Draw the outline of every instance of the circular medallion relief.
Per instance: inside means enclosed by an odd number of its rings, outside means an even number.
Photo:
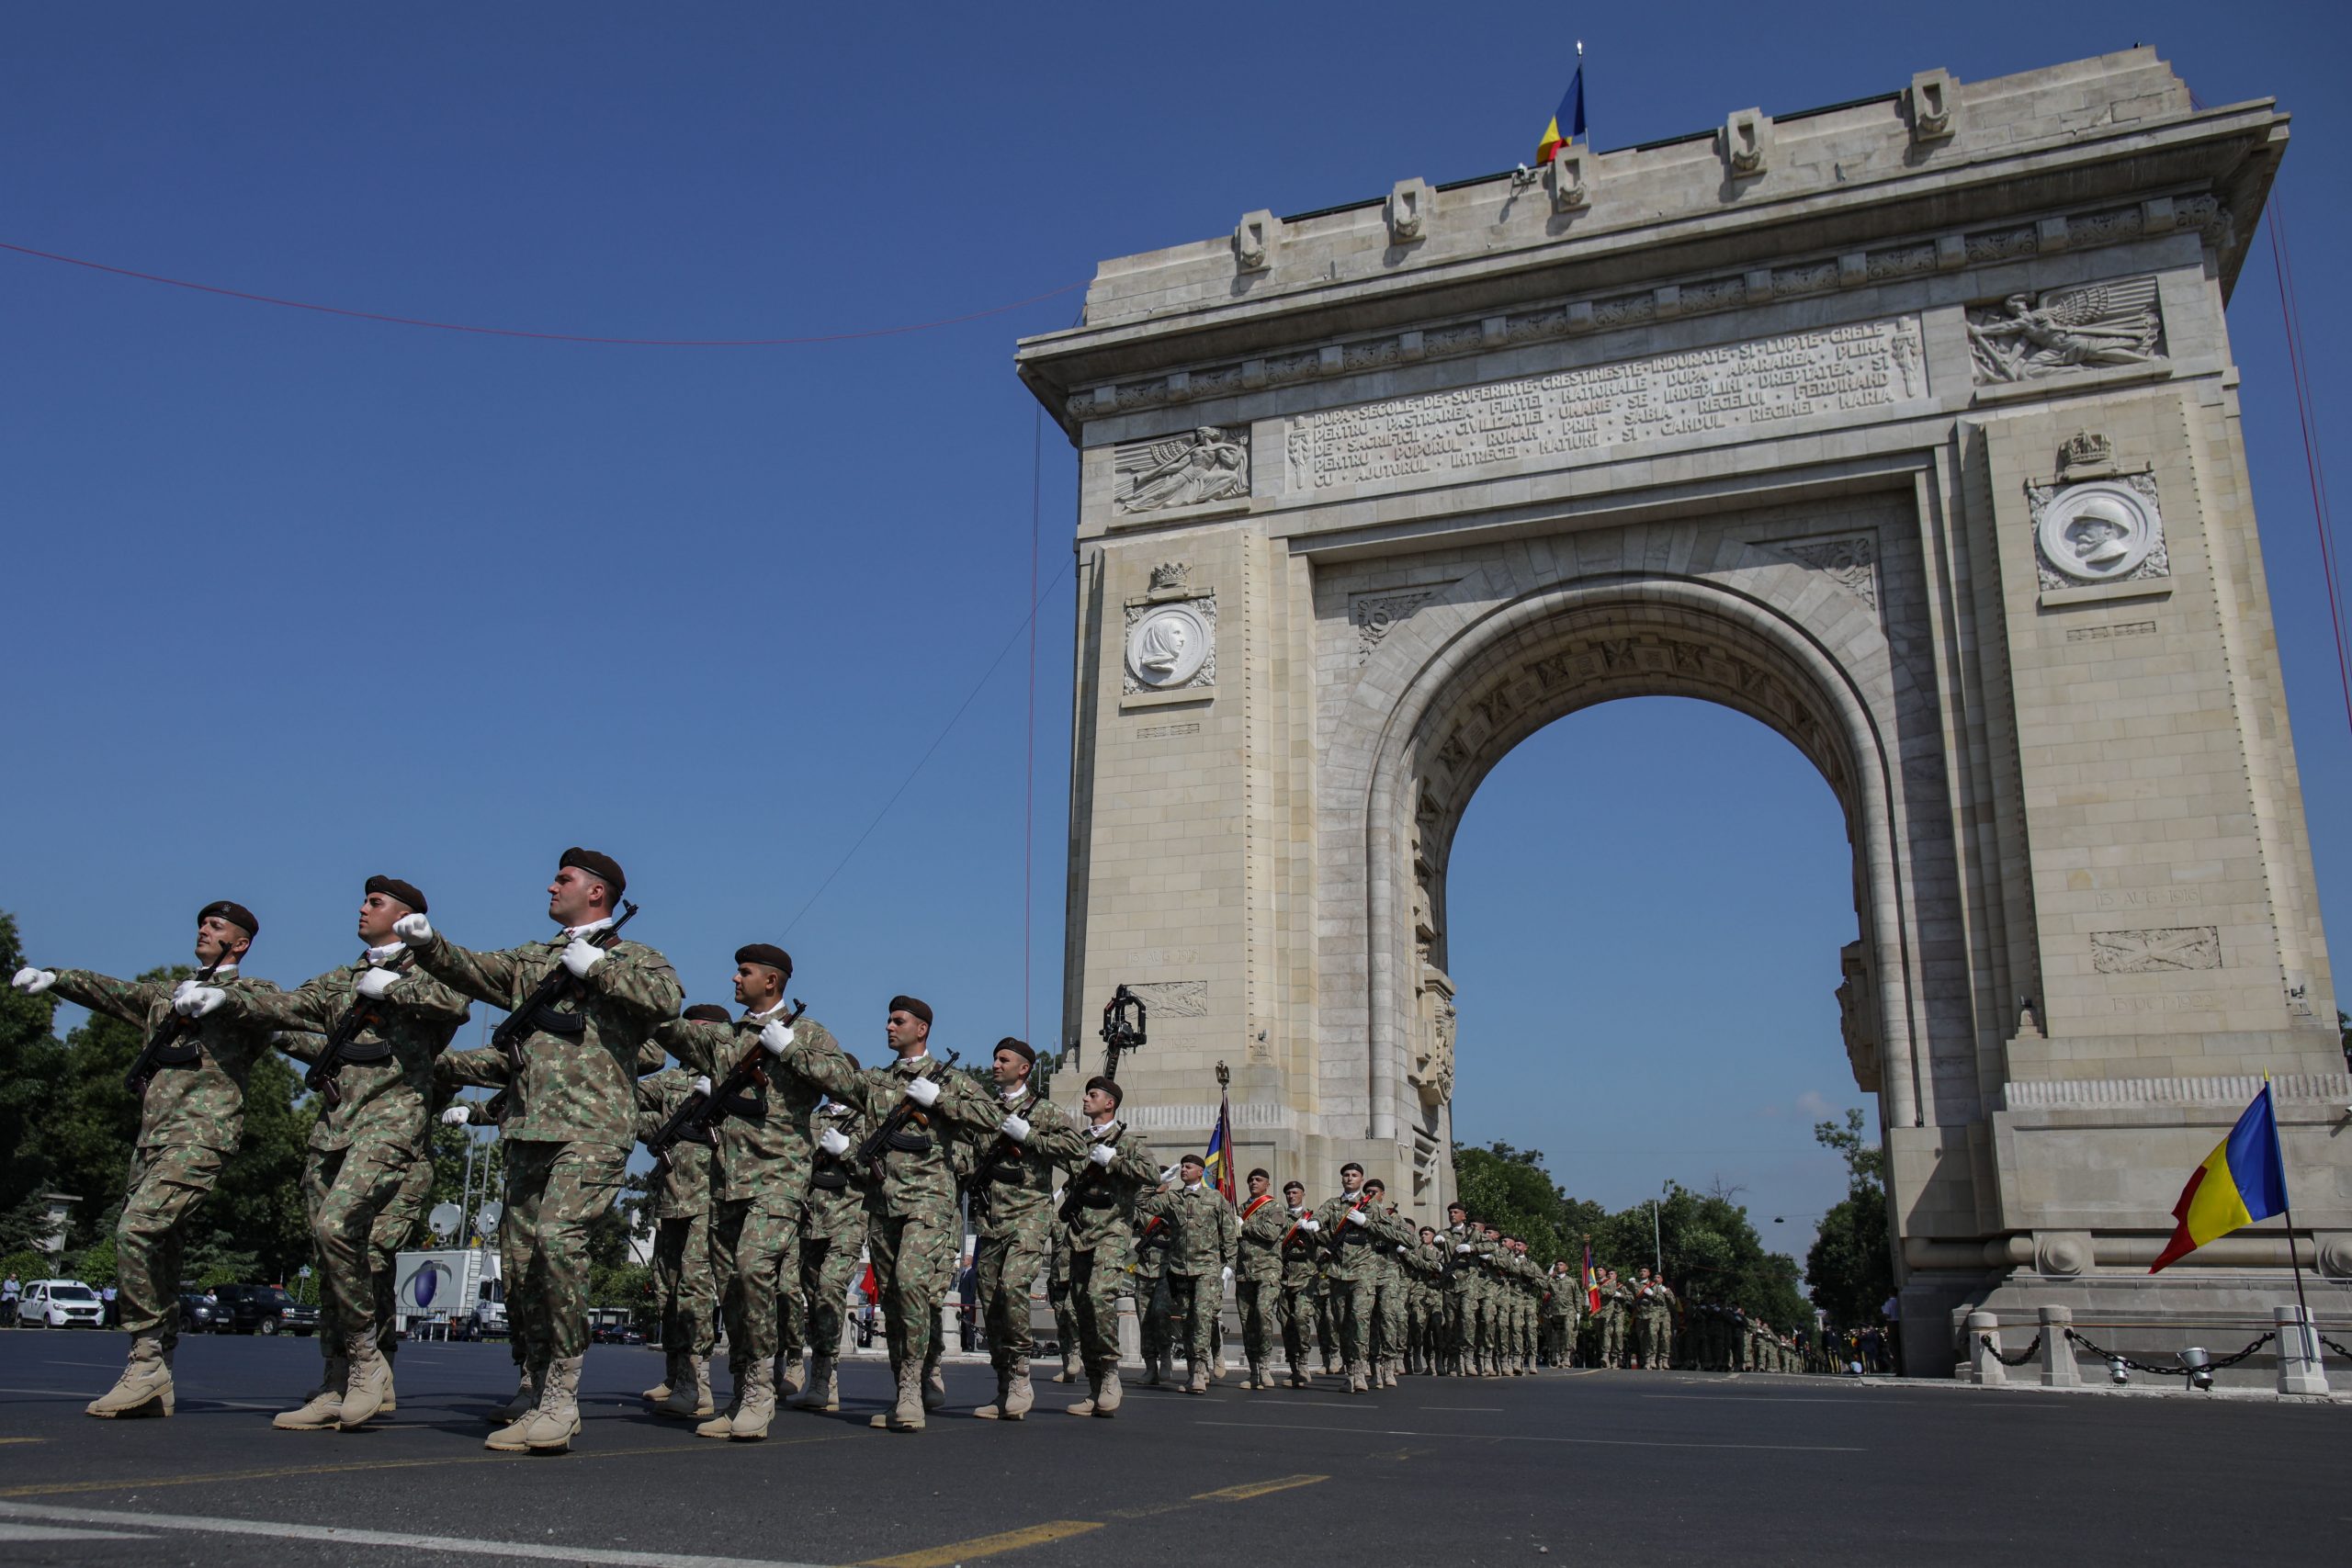
[[[2074,485],[2051,501],[2043,512],[2037,535],[2043,556],[2058,570],[2084,581],[2096,582],[2123,579],[2139,567],[2160,542],[2158,519],[2150,501],[2128,485],[2105,480]]]
[[[1155,689],[1178,688],[1193,679],[1201,670],[1210,652],[1210,629],[1204,617],[1188,604],[1173,604],[1158,607],[1140,618],[1128,633],[1126,650],[1127,670],[1140,684]]]

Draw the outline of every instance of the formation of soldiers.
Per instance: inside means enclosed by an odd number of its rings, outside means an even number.
[[[955,1070],[929,1051],[933,1011],[917,997],[892,998],[884,1024],[888,1063],[867,1068],[786,998],[793,962],[779,946],[755,942],[735,952],[735,1004],[687,1006],[669,960],[619,933],[634,911],[614,858],[577,846],[565,852],[546,897],[556,937],[503,950],[468,950],[435,930],[423,890],[397,877],[368,877],[357,914],[361,955],[288,991],[239,971],[261,925],[244,906],[222,900],[198,911],[195,976],[175,986],[26,966],[12,980],[139,1026],[147,1042],[130,1079],[141,1111],[129,1193],[116,1232],[120,1321],[132,1341],[120,1379],[86,1409],[101,1418],[171,1416],[180,1259],[189,1224],[240,1139],[245,1080],[271,1050],[300,1059],[321,1100],[302,1185],[322,1282],[321,1382],[275,1424],[294,1430],[351,1430],[396,1407],[393,1260],[432,1190],[431,1124],[494,1123],[506,1145],[500,1248],[517,1389],[493,1418],[492,1450],[563,1452],[580,1428],[578,1389],[588,1340],[588,1230],[619,1195],[637,1143],[661,1145],[650,1185],[666,1376],[645,1397],[707,1438],[763,1439],[784,1398],[825,1412],[840,1408],[836,1361],[852,1275],[870,1258],[896,1392],[875,1427],[916,1432],[945,1398],[938,1326],[971,1212],[979,1316],[997,1383],[979,1417],[1019,1421],[1033,1409],[1031,1290],[1046,1273],[1064,1357],[1055,1381],[1089,1383],[1069,1413],[1107,1418],[1121,1407],[1119,1299],[1136,1300],[1148,1382],[1171,1379],[1180,1351],[1192,1393],[1222,1375],[1221,1303],[1236,1295],[1250,1389],[1308,1385],[1317,1369],[1363,1393],[1413,1373],[1520,1377],[1571,1358],[1584,1292],[1455,1203],[1443,1230],[1411,1224],[1355,1163],[1323,1203],[1257,1169],[1238,1209],[1208,1180],[1201,1155],[1164,1167],[1122,1114],[1123,1090],[1111,1077],[1089,1078],[1074,1117],[1038,1092],[1033,1048],[1006,1037],[983,1070]],[[1640,1364],[1668,1365],[1673,1295],[1646,1271],[1632,1287],[1608,1278],[1597,1320],[1599,1365],[1622,1364],[1629,1317]],[[1698,1337],[1734,1368],[1769,1362],[1768,1339],[1746,1323]],[[486,1048],[448,1050],[477,1000],[509,1015]],[[710,1372],[722,1325],[732,1388],[721,1408]]]

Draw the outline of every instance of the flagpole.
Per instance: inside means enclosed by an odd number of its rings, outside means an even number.
[[[2281,1212],[2286,1224],[2290,1259],[2301,1317],[2301,1328],[2303,1338],[2303,1359],[2315,1365],[2318,1360],[2314,1324],[2309,1308],[2301,1269],[2289,1190],[2284,1179],[2283,1132],[2278,1130],[2275,1102],[2268,1076],[2266,1071],[2263,1094],[2268,1101],[2273,1128],[2280,1147]]]

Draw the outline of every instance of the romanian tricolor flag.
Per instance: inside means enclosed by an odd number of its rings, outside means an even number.
[[[2255,1222],[2282,1213],[2288,1206],[2282,1150],[2267,1077],[2262,1089],[2235,1123],[2234,1128],[2191,1175],[2173,1210],[2178,1227],[2149,1271],[2156,1272],[2195,1248]]]
[[[1536,162],[1538,168],[1549,162],[1557,149],[1584,136],[1586,132],[1586,123],[1581,58],[1569,86],[1540,141]]]
[[[1586,1297],[1589,1314],[1597,1315],[1600,1309],[1600,1299],[1596,1269],[1589,1242],[1583,1249],[1582,1281]]]
[[[1233,1168],[1229,1095],[1221,1091],[1219,1115],[1205,1156],[1208,1175],[1217,1190],[1230,1204],[1237,1199],[1237,1185]]]

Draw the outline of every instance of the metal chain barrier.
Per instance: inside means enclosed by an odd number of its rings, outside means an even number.
[[[2168,1366],[2148,1364],[2103,1348],[2070,1327],[2065,1332],[2066,1338],[2081,1346],[2098,1359],[2113,1363],[2118,1362],[2131,1370],[2156,1375],[2190,1377],[2199,1371],[2209,1373],[2221,1371],[2245,1360],[2276,1337],[2274,1332],[2266,1332],[2240,1350],[2227,1357],[2213,1359],[2202,1369],[2178,1364]]]
[[[1996,1345],[1992,1334],[1980,1334],[1979,1338],[1995,1359],[2006,1366],[2018,1367],[2026,1364],[2038,1355],[2041,1343],[2041,1335],[2038,1332],[2033,1340],[2014,1356],[2003,1353]]]
[[[2321,1344],[2335,1355],[2347,1360],[2352,1360],[2352,1350],[2323,1334],[2318,1336]]]

